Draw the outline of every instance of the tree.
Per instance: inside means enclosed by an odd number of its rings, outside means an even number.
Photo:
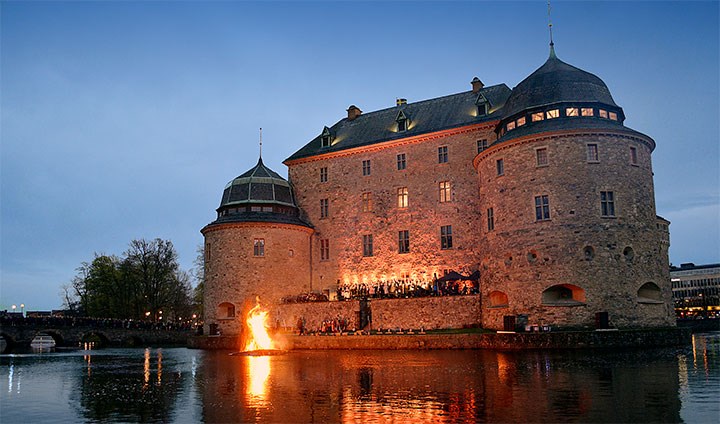
[[[199,317],[203,317],[204,311],[203,304],[204,306],[204,293],[205,271],[205,254],[204,247],[201,243],[197,248],[197,255],[194,261],[194,267],[192,273],[196,283],[193,293],[192,301],[193,301],[194,312]]]

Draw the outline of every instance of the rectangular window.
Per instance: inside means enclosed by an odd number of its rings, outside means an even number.
[[[594,116],[593,108],[581,108],[581,116]]]
[[[548,161],[547,148],[537,148],[536,151],[536,165],[539,167],[546,166],[548,165]]]
[[[486,149],[487,149],[488,145],[487,139],[480,139],[482,140],[477,140],[477,153],[480,153]]]
[[[321,137],[321,147],[325,148],[330,146],[331,137],[329,135],[325,135]]]
[[[558,118],[559,116],[559,111],[558,109],[554,109],[546,112],[546,117],[547,119],[551,119]]]
[[[575,117],[579,116],[579,109],[577,108],[566,108],[566,116],[571,117]]]
[[[363,255],[364,257],[368,257],[373,256],[373,237],[372,233],[367,235],[363,235]]]
[[[444,181],[439,183],[439,202],[441,203],[450,202],[452,198],[451,187],[451,185],[449,181]]]
[[[373,209],[372,193],[370,192],[364,192],[366,193],[362,193],[362,211],[365,212],[371,212]]]
[[[526,124],[526,116],[525,118],[524,116],[517,119],[517,127],[518,127],[522,126]]]
[[[410,249],[409,235],[409,231],[407,230],[403,230],[398,232],[398,253],[409,253]]]
[[[264,249],[265,243],[264,239],[260,238],[255,238],[254,241],[254,248],[253,252],[254,256],[259,257],[264,257],[265,250]]]
[[[499,176],[504,175],[504,160],[502,159],[498,159],[496,162],[497,175]]]
[[[403,132],[407,130],[407,119],[399,119],[398,121],[397,119],[398,127],[398,132]]]
[[[609,112],[609,119],[618,121],[617,113],[613,112]]]
[[[638,165],[637,149],[634,147],[630,147],[630,163],[633,165]]]
[[[536,113],[532,113],[531,116],[531,121],[534,122],[541,121],[544,119],[544,115],[543,112],[538,112]]]
[[[488,231],[493,231],[494,229],[494,212],[493,208],[489,208],[488,210],[487,208],[487,219]]]
[[[408,191],[407,187],[402,187],[397,189],[397,204],[398,208],[407,208],[408,206]]]
[[[398,154],[397,157],[397,169],[400,170],[405,170],[406,168],[406,154],[402,153],[404,154]]]
[[[601,191],[600,195],[601,199],[601,213],[603,217],[615,217],[614,194],[614,192],[610,191]]]
[[[446,146],[441,146],[439,147],[438,148],[438,163],[447,163],[448,161],[448,147]]]
[[[506,127],[506,130],[509,131],[514,129],[516,124],[514,121],[513,122],[509,122]]]
[[[535,203],[536,221],[548,220],[550,219],[550,215],[549,202],[548,195],[535,196]]]
[[[327,167],[321,167],[320,170],[320,182],[327,182],[328,180],[328,171]]]
[[[320,242],[320,252],[321,260],[329,260],[329,239],[321,239]]]
[[[488,111],[487,104],[488,103],[482,103],[477,105],[477,110],[478,116],[483,116],[487,115],[487,109]]]
[[[329,213],[329,199],[320,199],[320,218],[324,218],[328,217]]]
[[[446,226],[441,226],[441,249],[452,249],[453,245],[452,238],[452,228],[451,224]]]
[[[587,161],[590,162],[599,162],[598,147],[598,145],[594,143],[589,143],[591,144],[587,144]]]
[[[606,110],[600,109],[599,110],[599,116],[602,118],[608,118],[608,112]]]
[[[363,160],[362,163],[362,172],[363,176],[367,176],[371,175],[371,161],[369,160]]]

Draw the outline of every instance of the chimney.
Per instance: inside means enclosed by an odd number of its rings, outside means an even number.
[[[403,98],[397,98],[396,101],[396,106],[406,105],[407,103],[407,99]]]
[[[347,118],[350,121],[354,120],[362,114],[362,111],[357,107],[355,105],[351,105],[347,110],[348,115]]]
[[[480,91],[484,86],[484,85],[481,80],[477,77],[474,77],[472,81],[471,80],[472,87],[472,91],[476,93]]]

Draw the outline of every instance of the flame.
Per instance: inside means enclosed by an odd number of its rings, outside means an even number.
[[[257,298],[257,303],[255,307],[250,310],[246,321],[249,332],[247,341],[245,347],[245,351],[266,350],[274,349],[273,341],[267,331],[267,318],[268,312],[262,309],[259,302],[259,298]]]

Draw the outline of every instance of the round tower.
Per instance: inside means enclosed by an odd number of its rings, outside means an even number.
[[[279,304],[283,297],[309,291],[310,283],[310,237],[313,232],[312,227],[301,219],[290,182],[265,166],[260,158],[256,166],[229,182],[224,189],[220,205],[217,209],[217,219],[203,228],[205,261],[204,316],[206,334],[235,335],[241,332],[245,312],[254,306],[258,297],[264,307],[268,307],[272,313],[275,305]]]
[[[514,88],[504,107],[502,118],[496,129],[498,140],[473,159],[479,178],[481,224],[481,287],[483,302],[483,323],[486,328],[503,329],[506,316],[520,316],[520,322],[530,324],[564,327],[641,327],[674,325],[667,251],[655,211],[651,154],[656,144],[651,138],[623,125],[625,116],[600,78],[559,60],[551,46],[550,56],[544,64]]]

